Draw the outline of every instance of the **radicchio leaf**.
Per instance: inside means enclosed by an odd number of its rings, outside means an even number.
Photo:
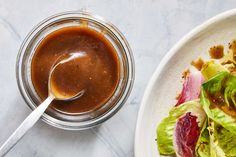
[[[193,73],[190,73],[185,80],[183,86],[182,91],[178,100],[175,106],[179,106],[181,104],[185,102],[199,98],[201,86],[203,82],[204,79],[203,78],[201,72],[197,72]]]
[[[183,116],[184,117],[179,118],[176,124],[174,138],[175,139],[174,144],[176,148],[176,152],[177,156],[186,157],[195,157],[195,149],[200,133],[200,129],[198,125],[197,118],[196,116],[191,115],[190,111]]]
[[[201,128],[203,125],[205,121],[206,116],[205,113],[201,107],[199,100],[195,100],[193,101],[189,101],[182,104],[176,107],[174,107],[170,110],[169,115],[169,116],[163,119],[159,125],[157,129],[157,142],[159,153],[162,155],[175,155],[177,149],[176,148],[174,144],[175,138],[177,134],[183,135],[181,133],[176,130],[177,123],[180,122],[179,120],[184,117],[187,113],[191,113],[191,116],[188,116],[189,120],[190,118],[190,123],[188,124],[193,124],[192,119],[192,115],[193,115],[197,117],[197,125],[191,125],[196,127],[195,128],[199,127],[200,129],[198,129],[200,133]],[[188,128],[185,129],[188,130]],[[181,140],[180,138],[179,141]]]

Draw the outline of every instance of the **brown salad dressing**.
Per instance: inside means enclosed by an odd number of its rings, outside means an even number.
[[[228,105],[226,102],[224,96],[224,90],[221,91],[212,95],[211,94],[207,92],[206,94],[207,94],[208,99],[211,103],[210,107],[211,109],[218,108],[220,109],[227,114],[235,118],[236,118],[236,108],[234,104],[231,99],[228,99]],[[224,46],[222,45],[218,45],[211,47],[209,50],[209,54],[212,59],[220,59],[224,57]],[[228,44],[228,47],[230,51],[227,53],[232,53],[233,58],[235,61],[236,57],[236,40],[234,40]],[[222,62],[223,65],[228,64],[232,64],[232,62],[231,60],[227,60]],[[227,77],[222,81],[222,85],[225,89],[225,82],[226,82],[228,78]],[[235,70],[234,67],[231,67],[231,74]],[[235,95],[234,97],[236,97]]]
[[[31,63],[31,74],[33,85],[37,93],[42,100],[46,99],[48,95],[48,84],[50,69],[64,57],[69,58],[73,56],[69,61],[61,65],[57,69],[52,80],[54,85],[60,93],[66,95],[77,91],[81,93],[81,97],[72,101],[58,101],[56,100],[52,102],[51,107],[61,112],[68,113],[79,113],[92,111],[103,106],[113,94],[118,85],[120,69],[119,68],[120,65],[116,51],[112,44],[105,38],[103,34],[84,26],[74,26],[72,27],[66,27],[55,31],[46,36],[37,47]]]
[[[229,106],[226,102],[224,98],[225,86],[225,82],[226,82],[228,78],[227,77],[221,82],[223,83],[221,83],[224,88],[220,92],[216,93],[215,92],[212,96],[210,93],[206,92],[208,99],[210,102],[210,109],[218,108],[220,109],[227,114],[235,118],[236,118],[236,108],[231,99],[228,99]]]
[[[213,99],[215,98],[208,97],[211,103],[210,108],[211,109],[218,108],[220,109],[225,113],[235,118],[236,118],[236,107],[235,107],[232,105],[229,106],[225,103],[223,98]]]

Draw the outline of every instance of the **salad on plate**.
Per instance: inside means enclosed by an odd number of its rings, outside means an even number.
[[[200,58],[191,62],[196,70],[185,70],[183,73],[183,89],[177,97],[177,101],[176,103],[169,112],[168,116],[161,121],[157,126],[156,135],[157,147],[160,155],[166,156],[189,157],[236,157],[236,41],[229,42],[229,45],[226,53],[223,46],[219,45],[212,47],[209,51],[210,59],[204,61]]]

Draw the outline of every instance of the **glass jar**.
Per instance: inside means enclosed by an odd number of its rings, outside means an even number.
[[[120,63],[120,77],[118,85],[113,95],[103,106],[96,110],[84,113],[74,114],[64,114],[53,109],[49,107],[43,115],[42,120],[50,125],[63,129],[70,130],[80,130],[90,128],[100,124],[105,121],[111,117],[123,106],[131,91],[134,80],[134,61],[131,50],[128,43],[125,38],[122,34],[115,26],[99,17],[95,15],[89,13],[81,12],[66,12],[64,13],[57,14],[46,19],[37,25],[27,36],[23,42],[18,55],[16,65],[16,73],[18,85],[20,92],[28,106],[33,110],[42,102],[36,92],[32,83],[31,76],[31,64],[32,58],[39,43],[50,33],[56,30],[64,27],[86,25],[90,28],[103,33],[106,38],[110,41],[116,50]]]

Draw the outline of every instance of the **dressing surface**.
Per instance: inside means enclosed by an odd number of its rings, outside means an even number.
[[[87,112],[95,110],[103,106],[113,94],[118,84],[119,78],[119,63],[117,54],[111,43],[105,38],[103,34],[84,26],[80,26],[78,27],[75,26],[69,27],[62,28],[51,33],[44,38],[37,47],[32,60],[31,71],[32,81],[36,91],[42,100],[45,100],[48,96],[48,86],[49,74],[54,65],[63,60],[64,63],[59,64],[54,70],[51,76],[51,88],[54,88],[56,92],[65,95],[74,95],[80,91],[81,96],[75,100],[71,101],[52,101],[51,107],[57,111],[69,114],[74,113],[72,114]]]

